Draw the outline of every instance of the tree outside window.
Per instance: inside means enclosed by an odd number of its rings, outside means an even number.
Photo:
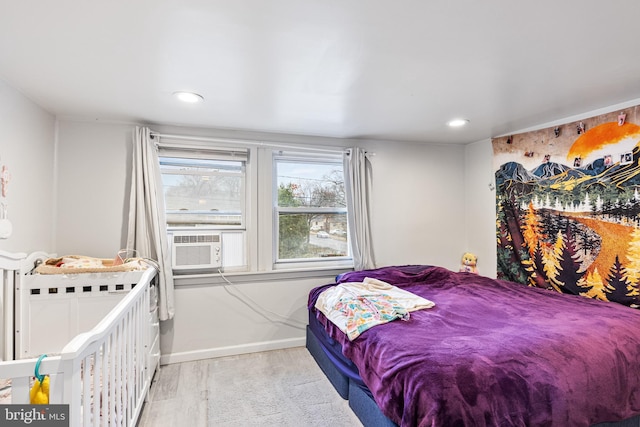
[[[321,259],[340,257],[348,257],[348,243],[346,203],[342,162],[333,159],[307,160],[284,156],[275,158],[277,177],[277,196],[276,207],[278,235],[278,261]]]

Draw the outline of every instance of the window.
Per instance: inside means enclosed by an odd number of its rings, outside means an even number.
[[[206,158],[167,156],[160,156],[160,166],[164,191],[167,226],[172,227],[190,227],[199,226],[219,228],[224,227],[244,227],[245,187],[245,161],[214,158]]]
[[[349,243],[342,154],[318,154],[312,151],[284,152],[265,146],[253,147],[249,141],[246,147],[219,145],[204,145],[190,146],[171,142],[159,145],[159,158],[173,271],[175,275],[217,273],[220,268],[225,272],[262,272],[291,269],[349,267],[351,263]]]
[[[274,186],[275,223],[276,233],[275,255],[276,262],[323,261],[348,258],[349,254],[347,226],[347,214],[344,181],[343,165],[341,157],[320,157],[278,154],[274,158],[275,175]]]

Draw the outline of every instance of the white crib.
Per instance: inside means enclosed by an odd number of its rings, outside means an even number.
[[[9,356],[11,344],[7,324],[15,313],[16,320],[16,356],[31,356],[35,358],[0,362],[0,379],[11,379],[11,403],[29,404],[29,390],[32,384],[37,353],[57,353],[42,359],[39,373],[50,375],[50,404],[69,404],[70,426],[135,426],[159,362],[159,330],[156,310],[152,300],[154,295],[152,281],[156,273],[154,268],[124,274],[104,273],[53,278],[44,276],[36,278],[29,275],[34,255],[0,253],[0,277],[2,282],[5,359]],[[113,306],[90,330],[84,322],[92,322],[101,309],[109,305]],[[39,347],[41,337],[57,327],[64,333],[58,333],[43,346]],[[63,340],[75,331],[82,331],[69,340]],[[137,278],[137,282],[126,284],[131,278]],[[13,284],[14,293],[7,289]],[[10,302],[13,298],[15,311]]]

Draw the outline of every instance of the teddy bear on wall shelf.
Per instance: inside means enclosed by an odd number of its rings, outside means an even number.
[[[463,272],[468,272],[478,274],[477,267],[477,256],[469,252],[463,253],[461,269],[458,271]]]

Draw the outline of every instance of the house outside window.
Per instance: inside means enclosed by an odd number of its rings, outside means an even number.
[[[244,227],[245,185],[245,166],[244,161],[190,158],[182,157],[160,157],[161,172],[164,191],[167,226],[172,227],[235,227]]]

